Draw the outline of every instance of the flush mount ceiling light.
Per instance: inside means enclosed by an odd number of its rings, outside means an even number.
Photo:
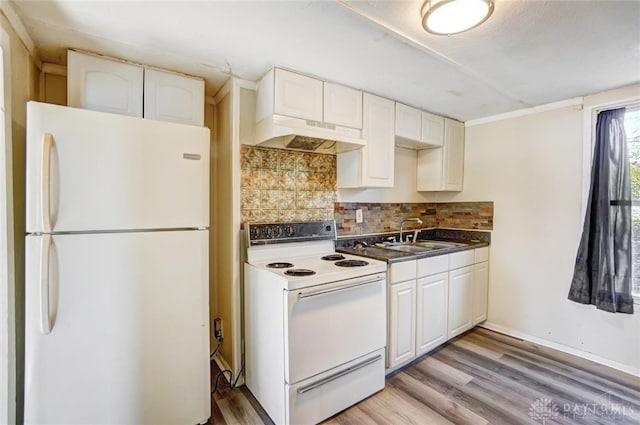
[[[451,35],[469,30],[481,24],[490,17],[494,9],[494,0],[427,0],[422,7],[422,24],[425,30],[433,34],[442,35]]]

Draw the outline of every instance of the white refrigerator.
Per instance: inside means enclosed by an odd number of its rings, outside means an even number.
[[[27,107],[25,374],[25,424],[194,424],[206,422],[210,415],[209,325],[208,312],[209,144],[209,130],[205,128],[32,102]]]

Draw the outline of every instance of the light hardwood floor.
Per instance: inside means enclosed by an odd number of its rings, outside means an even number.
[[[480,328],[476,328],[387,377],[385,389],[326,421],[322,425],[351,424],[357,425],[450,424],[640,424],[640,378],[607,367],[581,358]],[[272,422],[245,386],[231,391],[221,379],[221,388],[212,398],[212,424],[272,424]],[[214,378],[217,373],[217,369],[211,373]]]

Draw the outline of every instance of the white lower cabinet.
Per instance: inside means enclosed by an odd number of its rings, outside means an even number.
[[[474,272],[473,285],[473,297],[472,320],[472,324],[475,325],[487,319],[488,301],[488,283],[489,273],[488,260],[474,265],[473,274]]]
[[[486,319],[487,315],[488,271],[488,247],[458,252],[416,260],[394,263],[389,266],[389,275],[387,363],[387,373],[395,369],[417,357],[430,351]]]
[[[393,284],[390,289],[389,306],[389,329],[388,354],[388,368],[402,363],[415,357],[415,334],[416,312],[415,304],[416,283],[415,279],[401,283]]]
[[[449,296],[448,307],[448,339],[458,335],[472,327],[472,311],[474,283],[474,266],[468,266],[449,272],[449,288],[448,292]]]
[[[448,273],[445,272],[417,280],[417,289],[416,346],[416,357],[426,353],[443,343],[447,340],[447,301]]]

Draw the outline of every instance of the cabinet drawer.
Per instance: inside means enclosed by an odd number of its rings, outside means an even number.
[[[473,264],[475,259],[474,250],[467,250],[450,254],[449,255],[449,270],[452,270],[463,267]]]
[[[483,248],[478,248],[474,250],[474,252],[475,258],[474,263],[478,263],[488,261],[489,257],[489,247],[481,247]]]
[[[449,270],[449,255],[440,255],[438,256],[430,257],[417,260],[417,277],[419,278],[439,273],[445,272]]]
[[[416,278],[416,263],[415,259],[410,261],[401,262],[397,263],[391,263],[390,268],[389,282],[394,283],[402,282],[408,280]]]

